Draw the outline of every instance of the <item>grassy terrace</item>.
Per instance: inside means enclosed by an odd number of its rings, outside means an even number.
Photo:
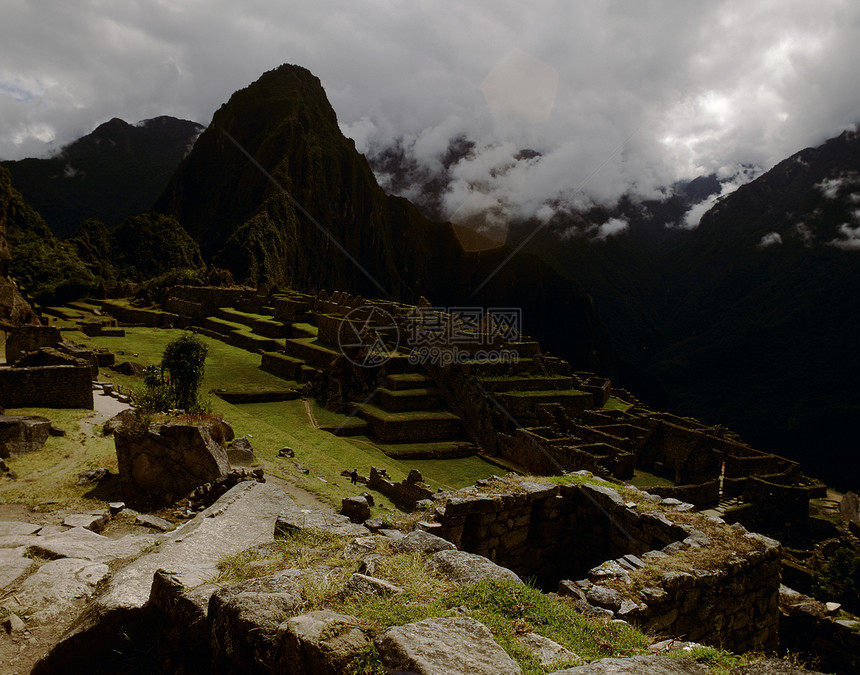
[[[363,424],[362,420],[328,411],[313,403],[301,400],[251,404],[230,404],[213,395],[208,399],[212,410],[231,423],[237,436],[248,434],[260,462],[267,474],[292,482],[338,508],[342,498],[356,493],[355,487],[340,474],[342,470],[356,468],[368,474],[371,464],[386,469],[393,480],[403,480],[412,468],[417,468],[431,486],[445,489],[461,487],[499,472],[498,468],[475,457],[439,460],[398,460],[387,457],[368,436],[338,437],[313,426],[307,411],[309,405],[318,425]],[[33,505],[49,500],[78,508],[102,507],[104,495],[75,485],[76,474],[85,469],[103,466],[116,473],[116,459],[112,439],[86,437],[78,427],[94,414],[86,410],[8,410],[10,414],[23,412],[45,415],[69,433],[65,438],[50,438],[42,451],[6,460],[19,477],[17,481],[5,481],[0,490],[0,499],[7,502],[22,502]],[[260,369],[260,356],[204,336],[200,336],[209,349],[202,391],[222,388],[249,392],[302,386]],[[85,336],[71,320],[56,319],[51,323],[63,329],[65,339],[93,347],[104,347],[114,352],[118,363],[128,360],[144,365],[159,364],[165,345],[185,332],[180,330],[143,327],[126,327],[126,337]],[[140,379],[102,369],[100,380],[137,388],[142,384]],[[277,456],[278,450],[285,446],[293,447],[296,455],[295,461],[311,471],[304,475],[292,461]],[[376,511],[382,515],[394,506],[378,494]],[[31,488],[36,481],[49,487],[36,493]],[[397,413],[404,420],[414,413]]]
[[[628,411],[633,405],[614,397],[610,397],[604,406],[605,409]]]
[[[564,390],[547,390],[525,391],[509,391],[503,392],[505,396],[518,397],[540,397],[571,396],[592,395],[587,392],[575,389],[568,389]]]
[[[405,421],[428,420],[455,420],[459,419],[456,415],[446,410],[427,410],[395,412],[390,412],[380,408],[372,404],[366,403],[361,406],[363,412],[370,416],[387,421]]]

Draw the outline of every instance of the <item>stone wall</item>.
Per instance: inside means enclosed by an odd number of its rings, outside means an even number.
[[[557,485],[524,481],[513,491],[498,495],[480,495],[451,498],[435,511],[435,519],[441,526],[438,533],[463,550],[483,555],[515,571],[523,578],[534,576],[544,587],[554,587],[558,580],[582,575],[601,561],[631,553],[641,553],[687,537],[685,531],[656,512],[643,514],[628,508],[615,490],[601,485]]]
[[[718,478],[704,483],[678,486],[667,486],[663,485],[641,488],[649,493],[658,495],[665,498],[674,498],[689,503],[700,508],[705,508],[718,504],[720,497],[720,482]]]
[[[81,408],[94,409],[91,371],[88,364],[56,365],[27,368],[0,368],[0,406],[7,408],[30,407],[65,408]]]
[[[427,528],[467,551],[482,555],[517,572],[522,578],[533,577],[545,588],[564,580],[589,575],[578,582],[564,581],[563,589],[651,630],[738,650],[775,647],[777,638],[780,548],[777,542],[715,519],[709,522],[740,538],[744,546],[734,547],[714,542],[705,533],[688,524],[672,521],[671,508],[687,513],[691,506],[668,500],[661,511],[656,508],[664,499],[628,488],[639,503],[628,502],[613,488],[596,484],[557,485],[524,481],[503,491],[468,488],[452,494],[434,510],[434,523]],[[661,569],[675,569],[660,576],[656,586],[636,584],[636,569],[646,570],[651,561]],[[705,563],[688,563],[687,551],[706,548]],[[601,597],[613,598],[609,604],[594,601]],[[643,510],[642,504],[654,503],[654,510]]]
[[[186,328],[189,324],[189,318],[180,314],[156,310],[130,307],[104,299],[102,303],[102,310],[114,317],[122,324],[164,328]]]
[[[59,329],[55,327],[39,326],[22,326],[10,333],[6,340],[5,355],[7,364],[13,364],[26,353],[38,350],[43,347],[53,346],[59,343],[62,339]]]
[[[412,511],[421,500],[430,499],[434,496],[434,491],[424,483],[421,474],[416,470],[412,470],[405,480],[396,483],[389,478],[385,469],[379,469],[375,467],[371,467],[370,477],[367,483],[368,487],[383,494],[400,507]]]
[[[784,586],[780,590],[780,643],[783,648],[802,655],[809,654],[820,659],[820,668],[828,672],[843,673],[847,674],[860,672],[860,621],[846,616],[840,617],[828,612],[824,604]]]

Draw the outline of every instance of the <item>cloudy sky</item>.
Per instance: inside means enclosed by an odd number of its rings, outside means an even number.
[[[817,144],[860,120],[860,88],[856,84],[860,53],[860,4],[854,0],[627,0],[623,1],[555,0],[360,0],[297,2],[286,0],[3,0],[0,42],[0,159],[45,155],[115,116],[133,122],[165,113],[207,124],[215,110],[236,90],[255,80],[262,72],[286,62],[304,65],[321,78],[342,126],[364,152],[373,153],[397,139],[420,165],[433,170],[451,138],[462,134],[478,143],[474,153],[453,168],[446,205],[451,214],[471,204],[501,204],[507,211],[548,217],[556,204],[580,200],[609,201],[626,191],[648,196],[673,181],[715,171],[730,177],[742,162],[766,168],[805,146]],[[541,156],[517,157],[522,148],[537,150]]]

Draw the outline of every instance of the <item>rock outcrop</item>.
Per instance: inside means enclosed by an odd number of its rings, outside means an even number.
[[[522,671],[501,646],[497,644],[488,628],[471,617],[452,617],[427,619],[414,623],[389,628],[374,641],[386,671],[415,673],[419,675],[434,675],[468,673],[475,675],[519,675]]]
[[[203,485],[229,473],[230,465],[224,445],[228,427],[219,421],[201,425],[174,423],[152,424],[142,433],[129,426],[122,426],[114,432],[121,485],[126,499],[131,501],[138,500],[168,501],[183,496],[198,486]]]
[[[213,505],[173,532],[152,538],[153,543],[158,542],[157,548],[126,566],[111,578],[103,592],[97,596],[56,646],[37,665],[33,672],[37,674],[88,669],[94,653],[107,652],[118,642],[118,631],[142,621],[158,607],[157,599],[172,598],[185,597],[184,589],[197,589],[218,575],[217,563],[224,556],[274,539],[275,518],[286,509],[298,510],[294,503],[280,490],[272,486],[255,482],[243,482],[232,489]],[[154,589],[153,579],[159,570],[167,570],[175,595],[162,593],[153,597],[154,605],[147,607]],[[186,599],[186,603],[195,604],[205,625],[209,597],[218,587],[209,587],[203,595]]]
[[[51,421],[45,417],[29,415],[0,415],[0,458],[6,458],[31,452],[40,449],[45,443],[51,432]]]

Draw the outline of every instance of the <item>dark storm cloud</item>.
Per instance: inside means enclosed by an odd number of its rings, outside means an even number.
[[[232,92],[285,61],[306,66],[321,78],[344,129],[368,153],[399,139],[420,165],[433,169],[452,137],[465,136],[477,143],[473,153],[453,167],[445,204],[451,214],[469,203],[495,204],[510,214],[537,213],[546,219],[556,204],[611,200],[629,189],[648,197],[676,179],[717,171],[730,175],[741,162],[767,167],[804,146],[816,144],[858,120],[860,93],[854,83],[860,55],[860,5],[850,1],[703,2],[630,0],[626,2],[507,1],[439,2],[285,2],[281,0],[159,2],[155,0],[117,3],[14,0],[5,4],[0,32],[0,158],[45,154],[115,116],[132,121],[167,113],[205,123]],[[539,159],[517,157],[523,147],[541,152]],[[487,84],[488,76],[507,63],[507,74]]]

